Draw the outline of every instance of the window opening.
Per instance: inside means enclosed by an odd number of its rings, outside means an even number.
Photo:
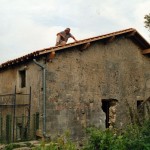
[[[27,87],[26,86],[26,70],[21,70],[20,72],[19,70],[20,80],[20,84],[21,88]]]
[[[140,116],[144,116],[144,107],[143,100],[138,100],[137,103],[137,111],[139,115]]]

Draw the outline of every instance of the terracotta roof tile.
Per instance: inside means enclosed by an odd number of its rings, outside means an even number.
[[[125,35],[130,35],[130,34],[132,35],[131,38],[134,42],[140,46],[141,46],[142,49],[146,49],[150,48],[150,44],[134,29],[133,28],[129,28],[129,29],[122,30],[120,31],[114,32],[107,34],[103,35],[90,38],[84,39],[85,40],[80,40],[76,42],[70,43],[63,46],[57,46],[41,49],[43,50],[39,50],[23,56],[13,60],[8,61],[0,65],[0,70],[6,67],[23,62],[29,60],[33,59],[41,55],[54,51],[56,51],[80,45],[87,43],[92,42],[99,40],[106,39],[114,36]],[[133,36],[132,34],[133,32]]]

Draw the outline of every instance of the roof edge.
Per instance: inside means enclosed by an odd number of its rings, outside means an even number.
[[[133,28],[129,28],[129,29],[122,30],[106,34],[85,39],[81,40],[80,40],[76,42],[69,43],[63,46],[57,46],[46,48],[39,50],[36,51],[23,56],[16,59],[11,60],[1,64],[0,66],[0,70],[2,69],[13,65],[16,64],[26,61],[36,58],[41,55],[43,55],[49,53],[53,51],[57,51],[71,47],[73,47],[87,43],[100,40],[115,36],[117,36],[125,34],[131,33],[131,39],[133,39],[137,44],[142,45],[140,46],[144,48],[142,49],[146,49],[150,48],[150,45],[137,30]]]

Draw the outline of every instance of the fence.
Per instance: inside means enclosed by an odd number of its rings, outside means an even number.
[[[16,86],[13,94],[0,94],[0,142],[4,142],[8,143],[18,141],[28,140],[29,139],[34,138],[35,132],[39,125],[39,114],[37,113],[31,116],[31,86],[29,93],[25,94],[16,92]],[[32,120],[31,118],[32,116]]]
[[[8,114],[6,117],[4,117],[0,115],[0,143],[8,143],[20,141],[26,141],[36,139],[36,130],[40,129],[39,128],[39,114],[37,111],[37,113],[32,115],[31,117],[32,123],[31,121],[30,126],[27,126],[26,123],[27,118],[24,114],[20,117],[16,117],[16,126],[15,130],[14,130],[13,129],[13,115]],[[13,132],[14,131],[15,131],[14,134],[13,136]]]

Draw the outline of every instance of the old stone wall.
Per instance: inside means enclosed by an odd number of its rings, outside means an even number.
[[[81,136],[83,128],[90,125],[94,125],[98,127],[105,128],[105,123],[106,115],[102,109],[102,99],[109,100],[114,99],[118,100],[116,108],[116,126],[122,126],[126,124],[130,120],[129,109],[127,106],[127,103],[136,110],[136,105],[137,99],[145,100],[149,95],[149,88],[145,87],[146,82],[150,76],[150,61],[147,57],[142,55],[140,50],[134,43],[127,39],[122,39],[117,39],[113,42],[105,45],[100,42],[92,43],[88,49],[81,51],[77,48],[73,48],[59,52],[56,52],[56,56],[52,62],[47,64],[47,131],[56,134],[57,132],[61,132],[65,130],[70,129],[74,137]]]
[[[36,61],[46,66],[46,71],[46,133],[54,136],[62,133],[67,130],[71,130],[71,134],[74,139],[84,136],[83,129],[91,125],[94,125],[103,129],[106,127],[106,111],[111,112],[109,123],[112,122],[114,127],[121,127],[130,121],[130,117],[128,105],[132,107],[136,111],[137,100],[146,100],[150,95],[150,61],[149,57],[142,55],[140,48],[130,40],[125,38],[119,38],[109,43],[105,44],[100,41],[93,42],[90,47],[81,52],[79,47],[73,47],[56,52],[55,58],[50,62],[45,63],[44,57]],[[40,127],[42,131],[42,115],[43,111],[42,88],[42,69],[32,62],[30,62],[13,68],[0,73],[0,89],[1,93],[11,92],[15,85],[17,85],[17,91],[23,93],[29,92],[30,85],[32,89],[32,114],[36,112],[40,112]],[[25,67],[26,69],[26,87],[22,88],[19,88],[19,83],[18,70]],[[112,105],[112,100],[115,100],[115,106]],[[103,100],[105,105],[101,104]]]

